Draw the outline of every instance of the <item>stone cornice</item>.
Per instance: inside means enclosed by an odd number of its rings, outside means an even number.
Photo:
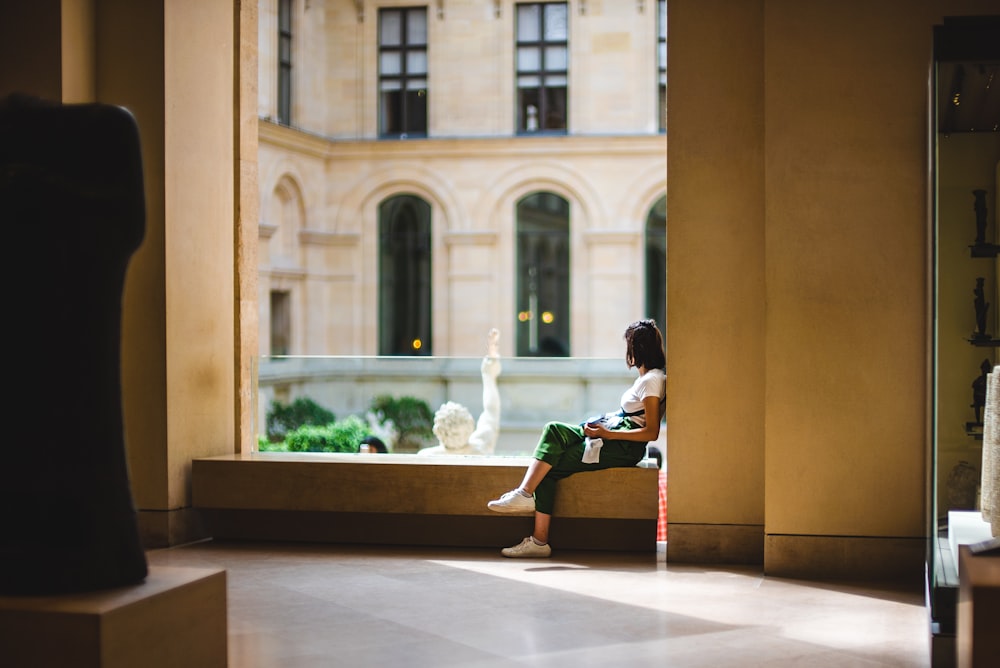
[[[270,267],[272,268],[259,270],[261,274],[266,274],[273,278],[284,278],[300,280],[306,278],[307,273],[304,269],[295,267]]]
[[[360,235],[357,233],[346,233],[332,232],[310,229],[306,229],[299,232],[299,239],[303,244],[307,244],[325,246],[357,246],[360,242]]]
[[[667,141],[665,134],[631,135],[567,135],[480,137],[450,137],[400,140],[358,139],[331,139],[280,125],[261,119],[259,125],[259,140],[263,144],[323,159],[343,160],[393,157],[397,159],[417,159],[425,161],[438,159],[506,157],[528,158],[543,157],[555,160],[590,155],[606,157],[623,156],[646,156],[666,160]]]
[[[604,230],[598,229],[588,230],[583,232],[583,237],[586,243],[591,244],[603,244],[607,243],[628,244],[635,244],[638,238],[634,232],[611,229]]]
[[[453,246],[496,245],[498,234],[492,231],[472,231],[448,231],[443,236],[445,244]]]

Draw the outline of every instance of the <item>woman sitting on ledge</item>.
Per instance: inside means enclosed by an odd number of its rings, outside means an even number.
[[[534,533],[517,545],[502,549],[503,556],[517,558],[550,557],[549,531],[558,481],[575,473],[618,467],[635,467],[644,457],[647,443],[658,438],[661,418],[665,401],[665,357],[662,335],[654,320],[646,319],[629,324],[624,333],[626,345],[625,360],[629,368],[638,369],[638,379],[622,395],[619,411],[590,419],[580,424],[550,422],[544,427],[533,455],[534,459],[528,467],[519,486],[487,504],[490,509],[499,513],[534,514]]]

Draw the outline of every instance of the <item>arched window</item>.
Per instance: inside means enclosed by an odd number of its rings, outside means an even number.
[[[645,227],[645,307],[647,316],[655,319],[662,332],[666,326],[666,198],[661,197],[650,210],[647,217]]]
[[[302,294],[302,252],[299,233],[306,227],[304,206],[299,185],[293,177],[286,174],[279,180],[266,204],[260,250],[263,265],[259,277],[262,298],[259,305],[261,352],[276,356],[298,354],[301,340],[294,335],[305,331],[304,311],[296,307]],[[269,300],[262,299],[269,293]]]
[[[432,355],[431,290],[431,209],[429,204],[419,197],[411,195],[398,195],[383,201],[379,207],[378,303],[379,321],[379,355]]]
[[[526,196],[517,203],[516,212],[517,263],[516,268],[517,296],[516,355],[521,356],[565,357],[570,355],[570,300],[569,201],[554,193],[538,192]]]

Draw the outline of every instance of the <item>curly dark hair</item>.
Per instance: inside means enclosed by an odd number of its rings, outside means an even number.
[[[644,367],[648,370],[653,369],[665,369],[665,355],[662,335],[654,319],[644,319],[631,323],[625,330],[624,337],[626,344],[626,361],[630,367]]]

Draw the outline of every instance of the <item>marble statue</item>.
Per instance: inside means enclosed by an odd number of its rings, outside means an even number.
[[[467,455],[471,454],[486,455],[493,453],[499,435],[500,413],[500,399],[496,379],[500,375],[501,369],[498,345],[499,331],[495,327],[489,331],[487,339],[487,353],[481,364],[481,374],[483,386],[483,411],[476,422],[469,411],[463,404],[452,401],[445,402],[435,413],[432,431],[439,441],[438,445],[422,449],[417,453],[422,455],[453,454]]]

